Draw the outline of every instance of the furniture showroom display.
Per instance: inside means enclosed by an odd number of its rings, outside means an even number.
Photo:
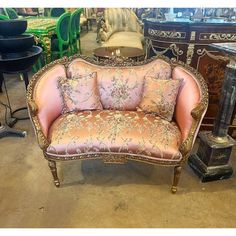
[[[209,94],[209,104],[208,109],[203,121],[202,126],[203,130],[212,130],[215,118],[218,112],[219,107],[218,107],[226,66],[229,61],[227,57],[219,50],[210,46],[213,43],[217,43],[236,42],[236,23],[232,22],[222,21],[222,19],[213,18],[209,18],[202,22],[196,22],[185,19],[175,19],[175,21],[163,21],[152,18],[144,19],[144,34],[146,41],[148,58],[158,54],[163,54],[173,59],[182,61],[196,69],[204,78],[208,86]],[[236,109],[235,107],[229,129],[229,134],[232,135],[234,130],[236,131],[236,121],[235,119]]]
[[[164,57],[157,57],[140,62],[126,61],[119,58],[97,62],[92,59],[77,55],[69,58],[65,57],[51,63],[44,67],[34,75],[29,84],[27,95],[27,101],[29,112],[35,131],[39,146],[48,162],[56,186],[60,187],[60,183],[57,174],[56,162],[61,161],[95,159],[100,159],[105,163],[117,163],[122,164],[130,160],[174,167],[174,177],[171,189],[174,194],[176,192],[182,166],[187,159],[191,151],[208,104],[208,95],[206,83],[201,75],[193,68],[180,62],[173,62]],[[171,90],[162,90],[160,86],[155,92],[163,92],[160,106],[167,104],[167,110],[160,110],[164,113],[160,116],[152,112],[148,112],[143,105],[145,99],[144,95],[150,81],[151,83],[178,84],[178,88],[175,98]],[[93,87],[87,90],[67,85],[71,83],[81,83],[82,80]],[[88,107],[88,103],[93,97],[97,101]],[[73,101],[76,97],[82,99],[79,104]],[[171,111],[175,112],[170,116],[162,115]],[[81,104],[85,105],[77,110],[73,108]]]

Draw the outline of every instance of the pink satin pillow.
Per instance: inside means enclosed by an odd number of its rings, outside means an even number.
[[[175,80],[169,79],[167,80],[157,79],[153,77],[145,77],[145,81],[143,95],[142,99],[137,109],[138,111],[142,111],[150,113],[154,113],[161,117],[162,118],[171,121],[172,119],[175,107],[177,95],[178,95],[179,88],[182,82],[182,80]]]
[[[97,73],[95,72],[90,74],[81,76],[76,76],[71,78],[61,77],[58,80],[58,86],[61,92],[61,94],[63,101],[63,108],[62,113],[70,112],[74,111],[91,110],[101,110],[103,109],[101,104],[100,99],[99,93],[97,85]]]
[[[143,77],[140,77],[138,73],[134,70],[136,69],[115,68],[104,70],[104,73],[100,74],[99,81],[99,90],[103,107],[104,109],[113,110],[122,110],[135,111],[142,98],[142,94],[144,81]]]

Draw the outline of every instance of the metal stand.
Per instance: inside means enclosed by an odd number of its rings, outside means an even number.
[[[18,131],[20,130],[13,129],[6,125],[1,125],[0,123],[0,138],[1,138],[9,136],[25,137],[26,137],[27,133],[26,131]]]
[[[230,62],[227,66],[223,85],[221,94],[219,107],[219,111],[215,120],[213,130],[212,132],[200,132],[199,136],[200,142],[198,150],[196,154],[190,156],[188,163],[190,166],[203,182],[224,179],[228,178],[232,175],[233,171],[232,167],[228,164],[232,150],[233,146],[236,145],[236,141],[228,135],[228,130],[232,116],[236,100],[236,62],[235,58],[231,58]]]
[[[29,117],[25,117],[21,118],[15,116],[15,114],[19,111],[26,109],[27,109],[27,107],[23,107],[18,109],[14,111],[12,111],[8,94],[5,83],[3,74],[4,73],[0,72],[0,89],[1,87],[3,82],[5,88],[8,105],[4,104],[4,105],[6,108],[6,113],[8,108],[10,111],[10,117],[13,118],[11,122],[7,122],[7,119],[5,125],[2,125],[0,122],[0,138],[7,137],[5,136],[10,136],[25,137],[27,133],[26,131],[21,131],[11,128],[18,120],[22,120],[29,119]],[[26,71],[22,71],[24,72],[19,72],[23,74],[23,78],[25,83],[25,87],[27,88],[29,82],[28,79],[28,75]],[[14,72],[17,73],[19,73],[18,72]]]

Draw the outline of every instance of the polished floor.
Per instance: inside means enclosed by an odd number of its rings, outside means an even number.
[[[188,166],[184,167],[180,182],[178,194],[174,195],[170,193],[170,186],[172,179],[172,168],[155,166],[140,163],[130,162],[124,165],[110,165],[97,161],[81,161],[62,163],[58,166],[62,186],[58,188],[54,187],[51,174],[36,141],[32,126],[29,120],[17,122],[15,128],[26,130],[28,134],[26,138],[8,137],[0,139],[0,227],[113,227],[195,227],[236,227],[236,175],[234,174],[230,179],[206,183],[201,183]],[[24,84],[17,76],[7,76],[6,83],[13,109],[25,106],[25,95]],[[81,38],[83,53],[89,55],[93,47],[87,45],[94,45],[96,34],[90,31]],[[231,155],[231,164],[236,170],[236,149]],[[4,122],[4,109],[1,105],[0,121]],[[1,101],[5,102],[5,92],[0,97]]]

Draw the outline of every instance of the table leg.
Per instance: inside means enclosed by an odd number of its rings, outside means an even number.
[[[48,35],[43,35],[42,38],[42,44],[43,44],[46,55],[46,63],[50,63],[51,61],[51,37]]]

